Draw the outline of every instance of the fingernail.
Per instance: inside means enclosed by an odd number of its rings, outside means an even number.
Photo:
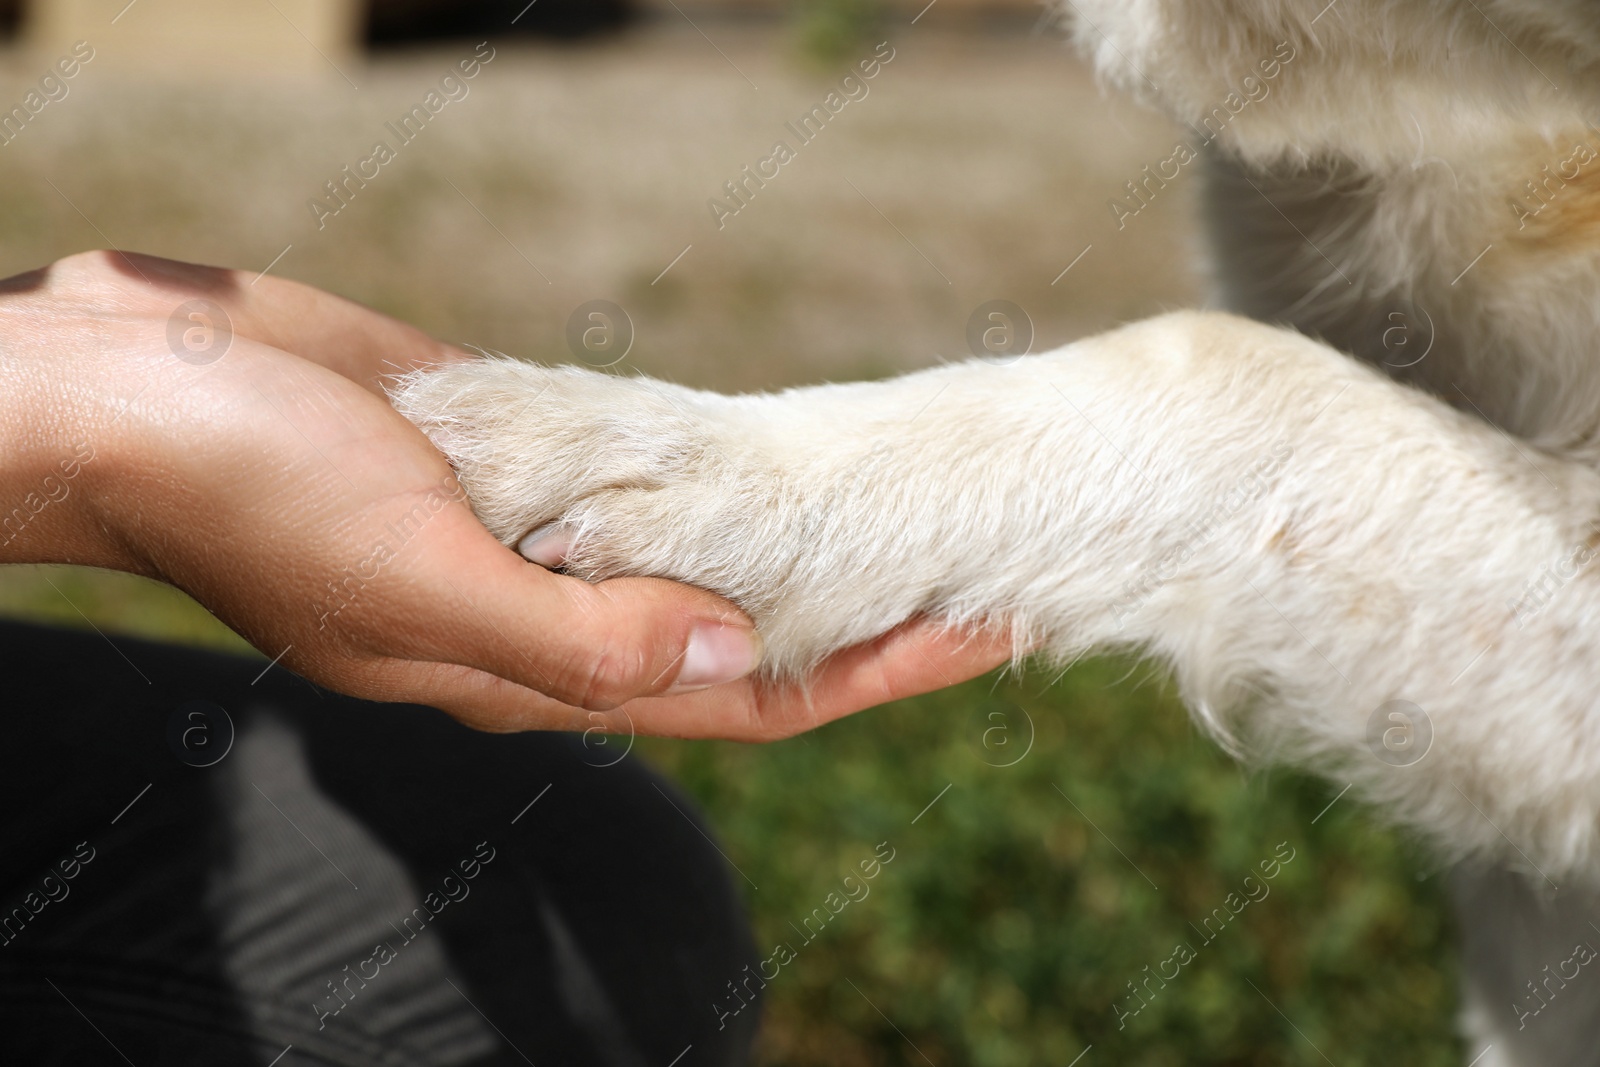
[[[754,630],[720,623],[704,622],[695,626],[689,637],[682,668],[670,691],[679,692],[705,688],[737,679],[751,672],[760,662],[762,651],[761,639]]]
[[[517,551],[526,559],[548,569],[554,569],[561,566],[572,549],[574,538],[572,529],[556,522],[537,528],[526,535],[518,542]]]

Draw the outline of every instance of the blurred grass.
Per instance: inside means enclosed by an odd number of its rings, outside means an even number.
[[[799,956],[770,983],[764,1063],[792,1065],[959,1064],[993,1067],[1070,1063],[1091,1044],[1090,1064],[1458,1066],[1464,1059],[1452,1032],[1455,986],[1450,924],[1440,881],[1418,864],[1412,843],[1376,827],[1348,795],[1317,820],[1339,789],[1290,772],[1248,776],[1195,731],[1170,689],[1157,680],[1131,685],[1129,662],[1101,660],[1080,664],[1053,686],[1048,672],[983,680],[879,709],[792,741],[765,747],[640,741],[640,753],[678,776],[706,807],[733,862],[760,888],[747,892],[764,952],[789,942]],[[857,862],[886,840],[897,852],[863,901],[846,906],[809,944],[796,929]],[[1286,841],[1294,858],[1208,943],[1196,928]],[[1132,1006],[1128,982],[1142,982],[1182,941],[1198,955],[1121,1030],[1112,1005]]]
[[[1188,194],[1177,188],[1122,232],[1111,226],[1103,200],[1169,144],[1167,126],[1121,102],[1106,102],[1050,41],[923,35],[908,43],[862,101],[724,231],[710,229],[703,202],[816,100],[824,80],[789,69],[794,43],[715,27],[716,40],[762,88],[755,94],[689,31],[577,51],[506,50],[465,101],[321,232],[311,226],[304,202],[455,56],[427,52],[358,71],[364,87],[265,85],[197,93],[83,78],[71,101],[0,158],[0,269],[9,274],[108,239],[128,248],[259,269],[292,242],[277,271],[364,301],[446,337],[546,359],[561,358],[563,321],[573,305],[600,295],[623,301],[640,330],[630,368],[725,390],[886,373],[960,354],[966,314],[981,300],[1006,296],[1031,309],[1043,346],[1197,298],[1188,265]],[[741,872],[761,945],[794,942],[799,957],[772,982],[762,1049],[769,1067],[924,1064],[1023,1065],[1100,1065],[1456,1065],[1454,955],[1443,894],[1410,841],[1375,826],[1348,795],[1313,823],[1340,788],[1285,772],[1248,776],[1196,733],[1168,688],[1146,668],[1108,659],[1079,664],[1054,686],[1048,672],[968,683],[767,747],[640,740],[635,754],[669,770],[700,800]],[[239,650],[244,644],[181,593],[137,578],[65,567],[0,569],[0,613]],[[1194,930],[1283,841],[1297,851],[1264,898],[1203,947]],[[794,930],[880,841],[896,849],[896,859],[809,944]],[[1183,939],[1199,956],[1122,1030],[1112,1008]],[[841,3],[813,14],[846,41],[869,6]],[[860,183],[904,239],[842,182]],[[656,275],[690,241],[695,248],[668,277]],[[1095,252],[1068,276],[1057,274],[1092,242]]]
[[[31,565],[0,566],[0,616],[83,629],[93,628],[159,640],[166,640],[229,652],[256,654],[254,649],[185,594],[171,586],[129,574],[82,567]]]

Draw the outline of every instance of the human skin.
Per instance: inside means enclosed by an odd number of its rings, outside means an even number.
[[[447,461],[384,397],[386,375],[471,357],[397,321],[300,283],[124,253],[94,251],[0,283],[0,518],[13,517],[0,534],[0,563],[69,563],[121,570],[167,582],[187,592],[269,657],[319,684],[362,698],[434,705],[470,726],[493,731],[602,728],[659,735],[764,740],[792,735],[870,706],[952,684],[1004,663],[1012,651],[1007,635],[954,632],[923,620],[833,656],[801,686],[753,680],[761,649],[750,620],[731,603],[699,589],[653,578],[625,578],[590,584],[529,563],[491,537],[464,502]],[[195,358],[170,340],[169,323],[190,327],[183,305],[198,298],[220,306],[233,333]]]

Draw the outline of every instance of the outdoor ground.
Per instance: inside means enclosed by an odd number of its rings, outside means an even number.
[[[1041,350],[1128,319],[1200,301],[1188,174],[1119,229],[1107,204],[1141,168],[1171,154],[1169,125],[1124,100],[1105,97],[1050,31],[897,25],[822,62],[781,25],[659,23],[595,45],[500,45],[491,64],[408,145],[385,129],[425,95],[473,43],[388,56],[294,85],[257,77],[198,85],[187,70],[134,74],[118,68],[111,29],[94,61],[0,155],[0,276],[105,245],[298,277],[414,322],[444,338],[539,360],[567,360],[566,317],[585,300],[611,299],[630,313],[637,341],[617,370],[733,390],[885,374],[967,355],[966,320],[982,301],[1006,298],[1027,310]],[[702,801],[745,888],[761,945],[785,941],[880,841],[896,850],[866,899],[845,909],[772,983],[761,1057],[769,1065],[1413,1065],[1465,1063],[1451,1026],[1456,999],[1450,923],[1439,880],[1418,845],[1378,826],[1340,786],[1282,772],[1246,774],[1195,732],[1158,671],[1105,660],[976,683],[892,706],[779,745],[639,741],[632,753],[672,772]],[[126,576],[61,568],[0,569],[0,613],[237,649],[243,644],[183,594]],[[786,131],[885,38],[894,56],[809,145]],[[707,202],[782,139],[797,155],[719,227]],[[307,204],[383,139],[397,157],[321,224]],[[1274,861],[1270,892],[1219,929],[1204,919]],[[45,60],[18,54],[0,75],[0,100],[18,99]],[[1168,984],[1145,984],[1145,1008],[1132,991],[1183,942],[1195,955]]]

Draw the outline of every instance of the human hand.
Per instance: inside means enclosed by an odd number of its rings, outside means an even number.
[[[384,376],[467,356],[392,319],[298,283],[140,256],[86,253],[0,284],[0,440],[6,443],[0,463],[0,562],[84,563],[147,575],[184,589],[264,653],[318,683],[362,698],[432,704],[478,729],[591,728],[600,710],[604,726],[653,734],[764,740],[792,735],[869,706],[951,684],[991,669],[1011,653],[1005,635],[952,633],[921,621],[830,658],[804,689],[745,678],[760,660],[752,624],[734,605],[704,591],[656,579],[631,578],[588,584],[528,563],[491,537],[468,508],[446,460],[383,397]]]

